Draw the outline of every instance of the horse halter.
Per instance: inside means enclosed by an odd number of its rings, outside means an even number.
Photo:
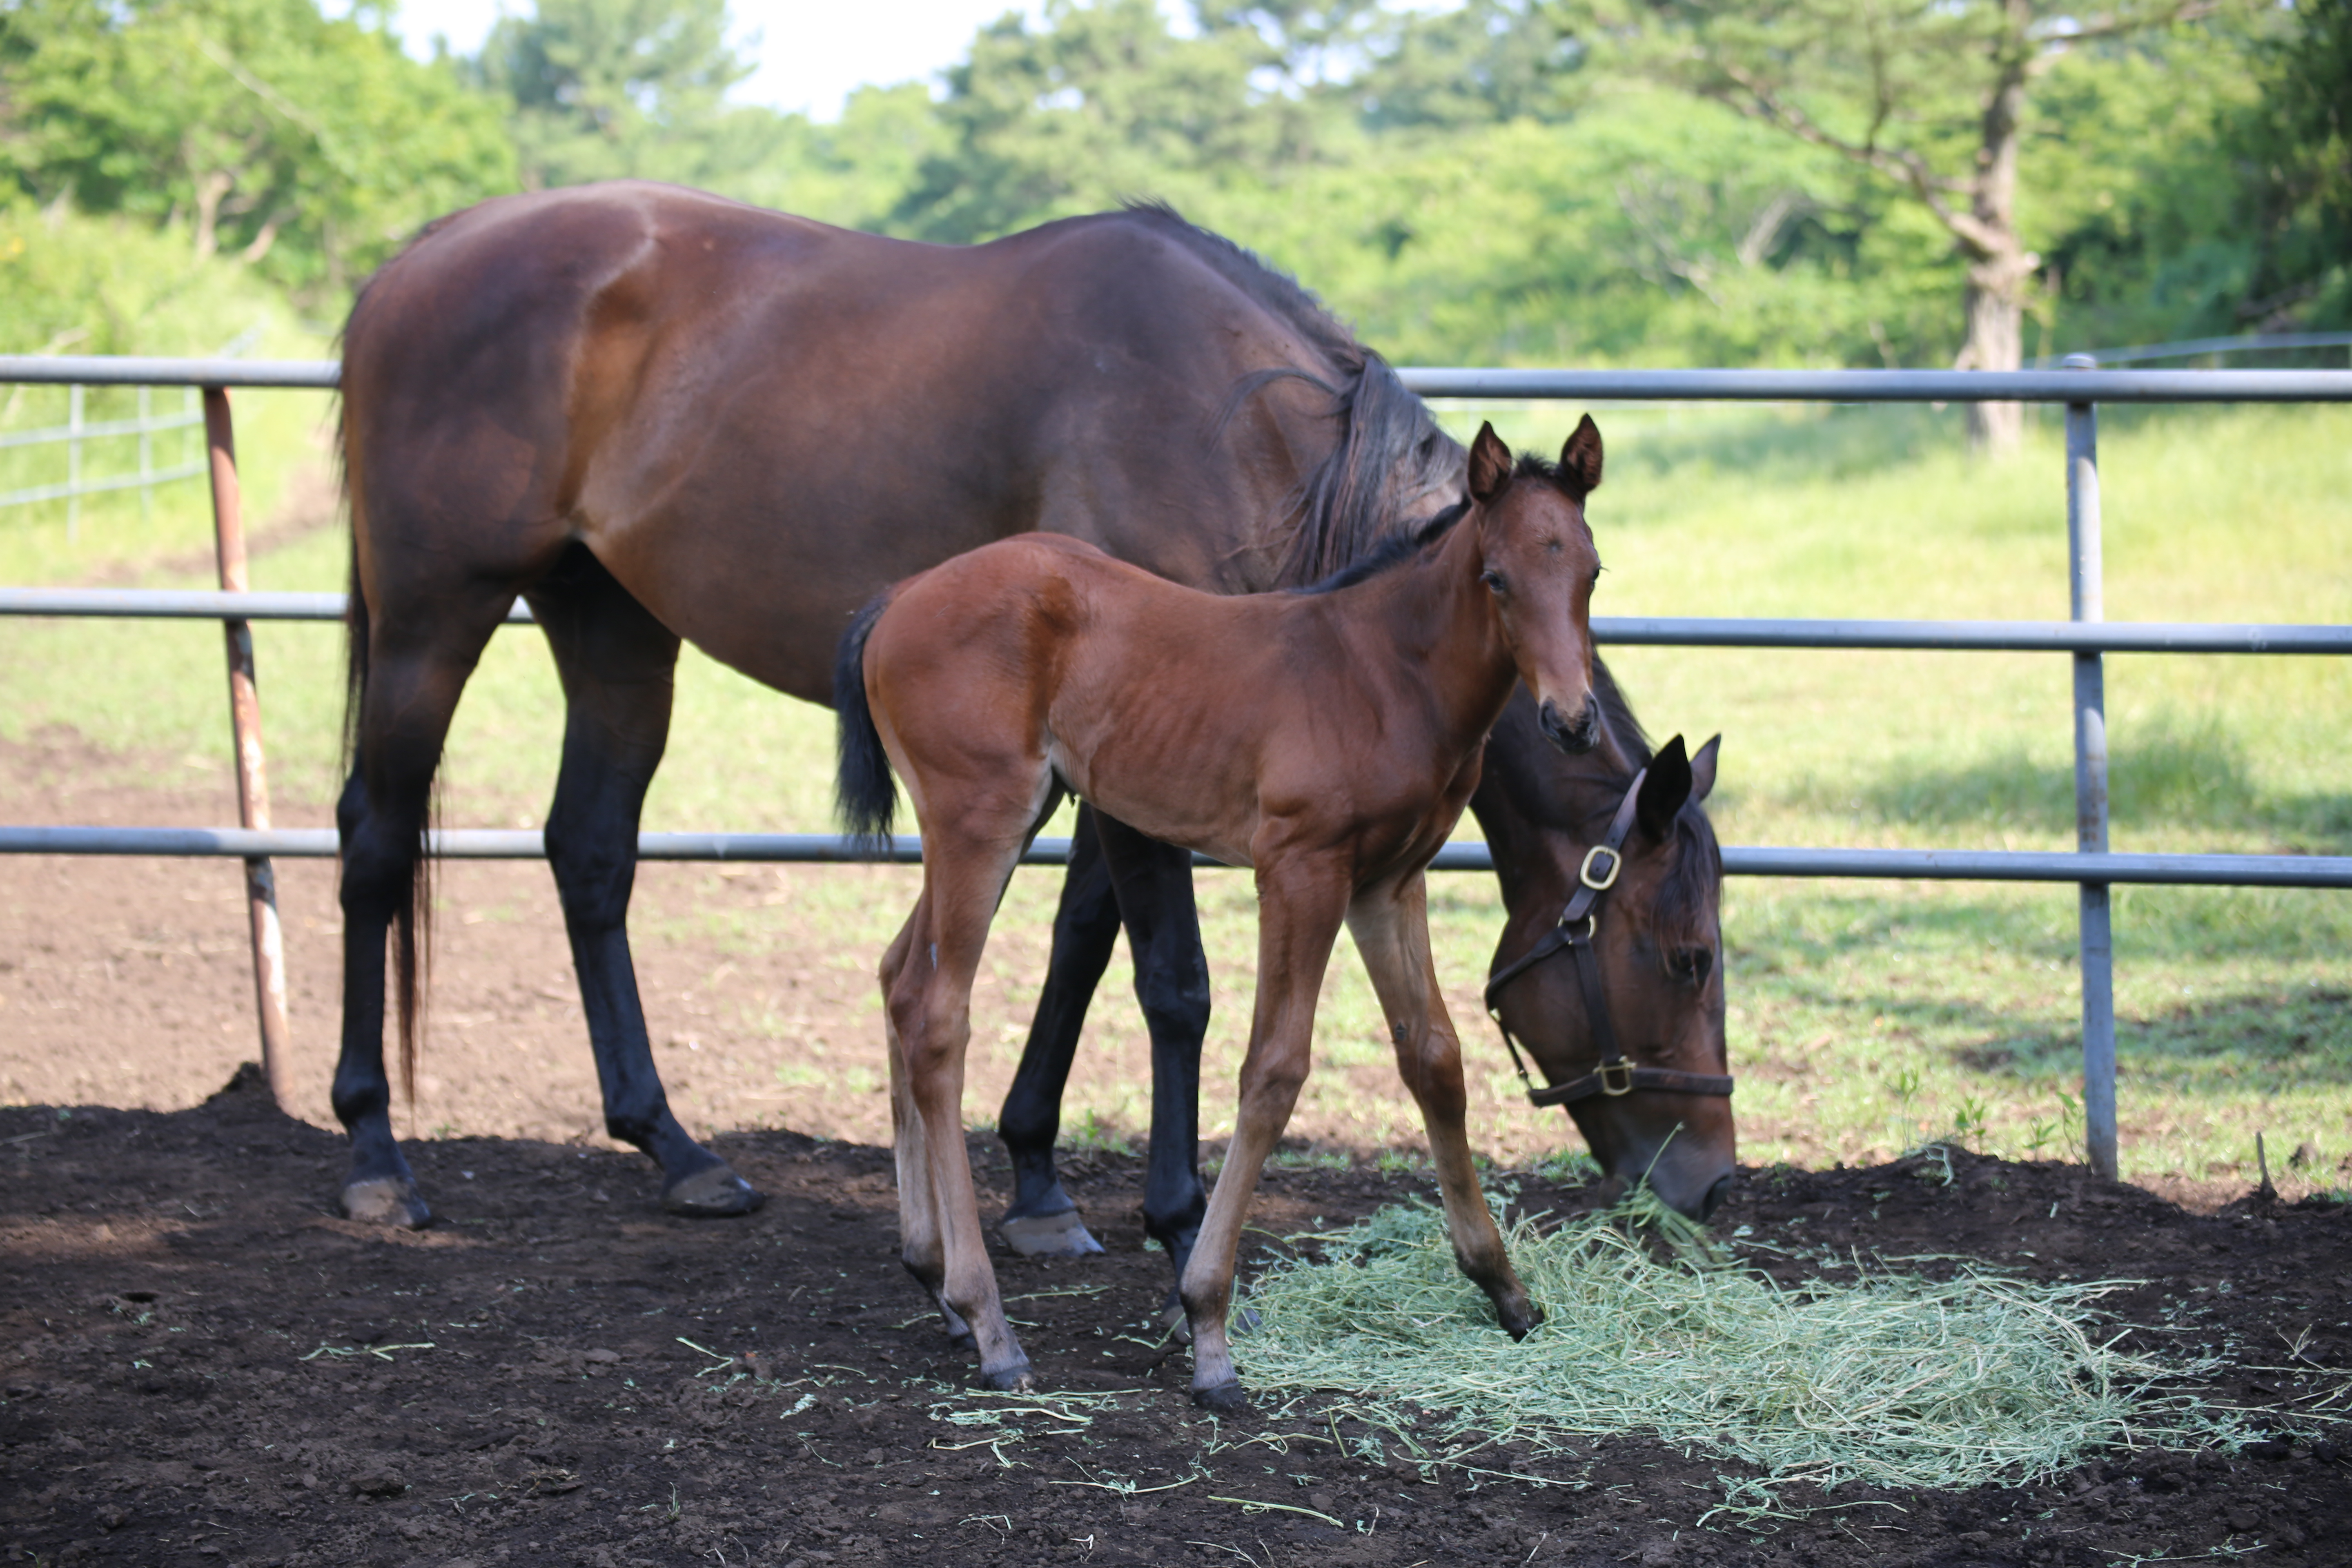
[[[1601,901],[1615,884],[1622,866],[1623,847],[1636,818],[1639,795],[1647,774],[1646,767],[1636,774],[1616,807],[1605,837],[1588,850],[1578,874],[1578,885],[1557,925],[1523,954],[1491,976],[1485,989],[1485,1005],[1504,1039],[1531,1104],[1567,1106],[1596,1097],[1620,1098],[1639,1089],[1723,1096],[1733,1093],[1734,1080],[1730,1075],[1696,1074],[1633,1064],[1617,1043],[1594,943]],[[1590,1025],[1601,1058],[1596,1070],[1563,1083],[1536,1089],[1510,1030],[1500,1020],[1497,1002],[1505,986],[1564,947],[1572,954]]]

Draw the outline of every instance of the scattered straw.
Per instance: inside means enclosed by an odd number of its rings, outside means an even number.
[[[1486,1297],[1459,1274],[1437,1210],[1391,1206],[1323,1241],[1324,1261],[1277,1264],[1246,1293],[1259,1324],[1234,1342],[1244,1380],[1268,1393],[1341,1394],[1338,1414],[1385,1430],[1412,1459],[1507,1474],[1542,1457],[1573,1457],[1573,1436],[1637,1431],[1755,1467],[1760,1477],[1727,1482],[1741,1512],[1770,1511],[1774,1487],[1794,1480],[1912,1490],[2031,1479],[2073,1468],[2088,1451],[2115,1443],[2233,1444],[2245,1436],[2220,1413],[2158,1384],[2201,1370],[2122,1352],[2091,1305],[2121,1283],[2035,1285],[1966,1265],[1948,1281],[1855,1262],[1850,1282],[1819,1279],[1785,1288],[1667,1227],[1671,1246],[1641,1237],[1623,1214],[1582,1217],[1545,1235],[1526,1220],[1510,1228],[1511,1255],[1547,1321],[1517,1345],[1498,1330]]]

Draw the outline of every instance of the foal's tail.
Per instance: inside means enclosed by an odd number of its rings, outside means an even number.
[[[864,674],[864,658],[866,642],[891,597],[887,590],[861,608],[852,619],[838,646],[835,665],[834,702],[837,716],[836,809],[855,844],[869,853],[888,847],[897,805],[897,790],[887,752],[870,711]]]

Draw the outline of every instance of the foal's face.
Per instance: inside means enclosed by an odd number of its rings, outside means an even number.
[[[1571,754],[1591,751],[1604,731],[1592,688],[1590,603],[1601,564],[1583,512],[1583,500],[1601,481],[1601,436],[1588,415],[1564,446],[1557,481],[1537,474],[1513,476],[1511,453],[1486,425],[1472,446],[1468,465],[1471,496],[1477,504],[1484,580],[1522,679],[1536,698],[1541,731],[1552,744]]]

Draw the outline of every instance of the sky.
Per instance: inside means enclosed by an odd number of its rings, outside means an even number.
[[[814,4],[808,0],[731,0],[738,51],[759,68],[732,95],[735,100],[835,119],[849,91],[860,85],[920,80],[936,87],[935,74],[959,58],[981,26],[1009,10],[1034,10],[1018,0],[867,0],[853,5]],[[435,34],[445,36],[454,53],[475,53],[500,13],[498,0],[399,0],[395,26],[411,55],[430,58]],[[505,0],[508,10],[528,15],[529,0]]]

